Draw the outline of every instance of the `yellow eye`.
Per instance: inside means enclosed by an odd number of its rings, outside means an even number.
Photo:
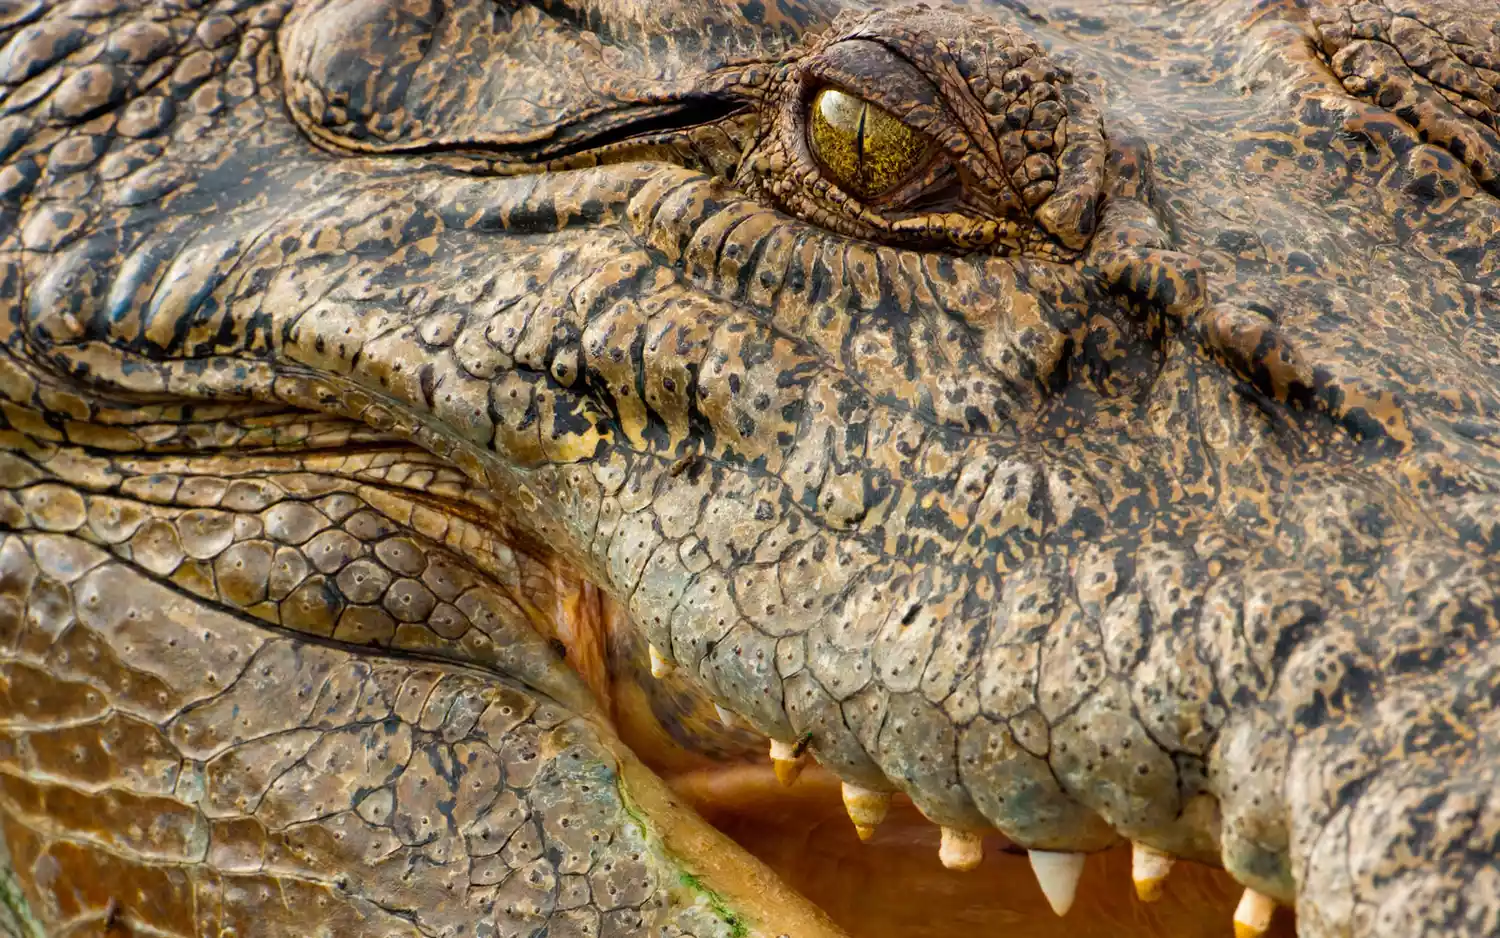
[[[923,163],[932,142],[926,135],[909,127],[883,109],[830,86],[818,92],[811,104],[809,142],[815,156],[840,187],[862,198],[877,197],[904,183]]]

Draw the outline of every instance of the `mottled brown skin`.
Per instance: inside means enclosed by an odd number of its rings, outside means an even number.
[[[1302,936],[1482,936],[1500,933],[1500,496],[1500,270],[1500,6],[1492,0],[1236,0],[1072,5],[1047,0],[872,12],[822,0],[617,3],[13,0],[0,16],[0,829],[14,873],[0,879],[0,930],[68,935],[834,935],[833,928],[670,798],[639,761],[699,772],[761,750],[762,736],[708,723],[714,701],[776,740],[803,739],[826,770],[869,789],[902,791],[929,821],[1037,849],[1101,851],[1127,838],[1211,866],[1291,906]],[[807,151],[805,101],[825,82],[867,98],[938,141],[931,190],[865,206],[830,181]],[[648,642],[678,668],[660,685],[643,679]]]

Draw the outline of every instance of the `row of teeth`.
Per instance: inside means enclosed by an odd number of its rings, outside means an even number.
[[[1065,916],[1073,904],[1085,859],[1084,853],[1031,850],[1027,853],[1040,887],[1054,913]],[[1161,898],[1167,877],[1175,858],[1139,842],[1132,843],[1132,878],[1138,898],[1148,903]],[[893,794],[862,788],[845,782],[842,786],[843,803],[861,841],[868,841],[890,808]],[[942,827],[939,856],[945,868],[968,872],[979,865],[983,856],[983,832]],[[1245,889],[1233,918],[1236,938],[1257,938],[1269,930],[1275,900],[1252,889]],[[794,753],[795,745],[773,740],[769,749],[776,776],[783,785],[791,785],[800,773],[806,759]]]
[[[1030,850],[1027,855],[1040,887],[1052,910],[1061,917],[1073,906],[1086,855],[1082,853]],[[861,841],[869,841],[892,805],[892,793],[867,789],[845,782],[841,788],[846,811]],[[1143,843],[1132,842],[1132,879],[1139,900],[1154,902],[1163,895],[1166,878],[1176,859]],[[945,868],[967,872],[977,867],[983,858],[983,832],[941,827],[939,857]],[[1258,938],[1268,932],[1276,903],[1272,898],[1253,889],[1245,889],[1233,918],[1236,938]],[[769,753],[775,774],[781,785],[790,786],[798,779],[806,762],[805,745],[771,739]],[[661,679],[675,668],[655,648],[650,649],[652,675]],[[747,727],[746,723],[724,707],[714,704],[719,720],[729,727]]]

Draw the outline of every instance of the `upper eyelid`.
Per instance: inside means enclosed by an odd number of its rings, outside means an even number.
[[[809,101],[817,86],[833,85],[880,108],[915,129],[935,136],[925,122],[912,120],[914,103],[932,106],[932,117],[947,117],[942,96],[936,86],[912,64],[880,43],[865,39],[851,39],[838,42],[802,63],[804,99]]]

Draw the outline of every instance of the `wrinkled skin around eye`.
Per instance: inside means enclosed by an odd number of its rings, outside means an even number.
[[[779,67],[765,82],[758,104],[761,130],[740,163],[734,183],[805,221],[844,235],[895,245],[1071,260],[1086,246],[1097,224],[1106,152],[1098,109],[1070,74],[1016,28],[947,11],[922,9],[839,20],[806,54]]]

